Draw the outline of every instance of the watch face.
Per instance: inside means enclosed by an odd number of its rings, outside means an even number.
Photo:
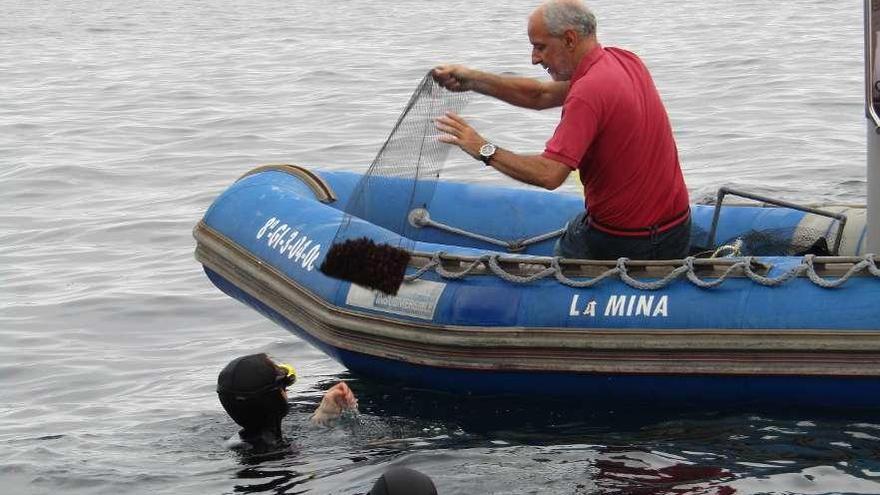
[[[494,154],[496,150],[496,146],[490,143],[485,143],[487,144],[482,145],[479,151],[480,155],[484,157],[490,157]]]

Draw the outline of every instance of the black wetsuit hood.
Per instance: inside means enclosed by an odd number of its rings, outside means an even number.
[[[436,487],[433,482],[427,475],[415,470],[403,467],[393,467],[388,470],[375,482],[368,495],[437,495]]]
[[[281,420],[288,412],[289,406],[281,391],[283,387],[279,385],[279,368],[264,354],[253,354],[232,360],[218,375],[217,391],[220,402],[231,418],[243,428],[239,433],[240,438],[257,450],[273,450],[285,445],[281,433]]]

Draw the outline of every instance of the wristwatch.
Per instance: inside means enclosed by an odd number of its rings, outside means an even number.
[[[484,164],[488,166],[491,158],[493,157],[497,150],[497,148],[494,144],[487,142],[480,147],[479,152],[479,158]]]

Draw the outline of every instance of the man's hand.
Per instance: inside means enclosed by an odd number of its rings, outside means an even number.
[[[440,86],[445,88],[450,91],[457,92],[469,91],[474,89],[473,70],[460,65],[439,65],[432,70],[432,77]]]
[[[349,387],[343,382],[339,382],[328,390],[323,397],[321,402],[311,418],[311,422],[317,425],[326,426],[336,419],[346,410],[353,410],[357,408],[357,400]]]
[[[437,138],[442,142],[457,145],[464,151],[475,158],[479,159],[479,151],[481,146],[488,142],[478,134],[464,119],[452,112],[448,112],[442,116],[435,119],[435,126],[440,132],[446,133]]]

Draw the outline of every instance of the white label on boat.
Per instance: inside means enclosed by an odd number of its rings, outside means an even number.
[[[347,295],[346,304],[352,306],[400,315],[429,320],[433,319],[435,310],[440,297],[447,284],[424,280],[417,281],[404,283],[398,291],[397,295],[387,295],[378,291],[371,290],[352,284]]]
[[[669,295],[610,295],[604,306],[604,316],[619,317],[643,316],[648,317],[668,317]],[[586,301],[580,301],[579,294],[573,294],[569,310],[569,316],[575,317],[580,316],[597,317],[597,306],[599,302],[592,298]]]

